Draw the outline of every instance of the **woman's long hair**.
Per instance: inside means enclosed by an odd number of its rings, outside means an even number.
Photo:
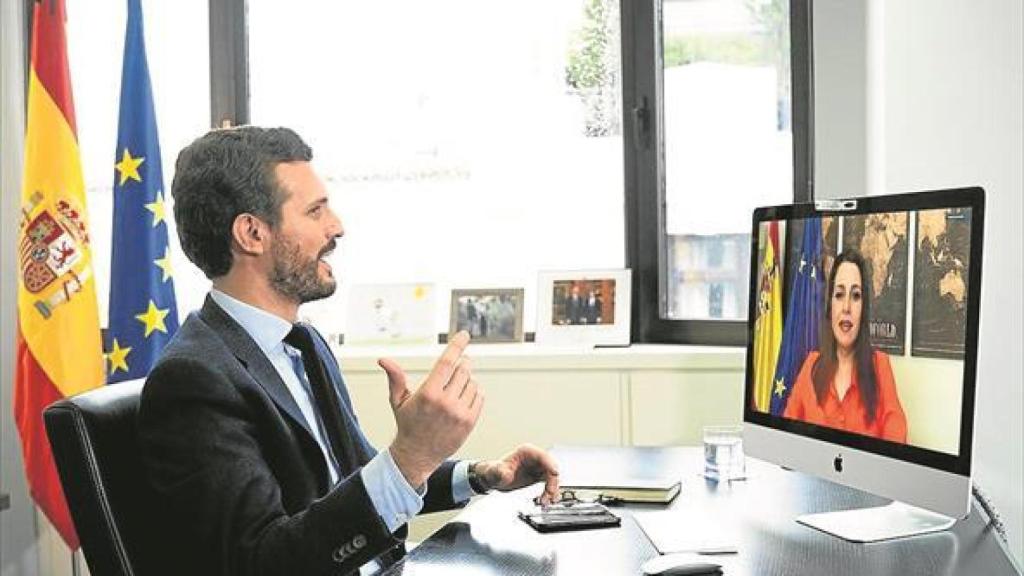
[[[869,268],[860,254],[854,250],[846,250],[837,256],[829,273],[828,288],[825,298],[825,312],[822,319],[819,340],[819,357],[812,371],[812,378],[817,399],[820,406],[824,404],[829,385],[836,373],[838,362],[835,337],[833,331],[831,314],[837,271],[842,263],[849,262],[857,266],[861,275],[861,297],[862,307],[858,335],[854,345],[854,353],[857,383],[866,409],[865,419],[869,424],[874,421],[878,398],[878,389],[874,367],[873,350],[870,343],[870,294],[872,287]]]

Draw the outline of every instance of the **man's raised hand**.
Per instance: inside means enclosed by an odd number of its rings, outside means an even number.
[[[409,390],[405,371],[392,359],[382,358],[377,363],[387,373],[389,384],[389,400],[396,419],[397,434],[390,448],[392,457],[410,485],[419,488],[439,465],[461,447],[475,426],[483,406],[484,398],[483,392],[473,378],[471,362],[464,353],[470,339],[468,332],[460,331],[454,335],[426,379],[414,393]]]

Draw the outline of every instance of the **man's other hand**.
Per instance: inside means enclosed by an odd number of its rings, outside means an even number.
[[[550,454],[541,448],[528,444],[523,444],[499,460],[478,462],[474,464],[474,470],[483,480],[487,488],[502,491],[512,491],[539,482],[545,482],[544,491],[540,497],[542,503],[548,504],[559,500],[559,481],[557,464]]]
[[[468,332],[460,331],[454,335],[426,379],[414,393],[408,390],[405,371],[392,359],[382,358],[377,363],[387,374],[390,392],[390,402],[397,425],[397,436],[389,448],[396,464],[411,486],[419,488],[442,462],[460,448],[476,425],[484,403],[483,391],[472,377],[471,361],[463,354],[470,339]]]

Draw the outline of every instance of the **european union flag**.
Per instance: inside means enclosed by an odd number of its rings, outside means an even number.
[[[109,316],[107,336],[108,383],[145,377],[178,327],[178,317],[172,277],[159,142],[145,48],[140,0],[128,0],[128,13],[121,88],[118,142],[115,157],[114,205]]]
[[[793,263],[797,268],[789,295],[779,356],[771,396],[771,415],[781,415],[784,411],[795,380],[809,352],[818,349],[820,323],[823,312],[823,287],[825,280],[822,265],[821,218],[813,217],[805,220],[799,262]]]

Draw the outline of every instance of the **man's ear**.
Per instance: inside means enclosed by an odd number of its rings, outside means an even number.
[[[244,254],[259,255],[269,249],[269,226],[259,218],[249,213],[242,213],[237,216],[233,222],[231,228],[233,244],[235,248]]]

